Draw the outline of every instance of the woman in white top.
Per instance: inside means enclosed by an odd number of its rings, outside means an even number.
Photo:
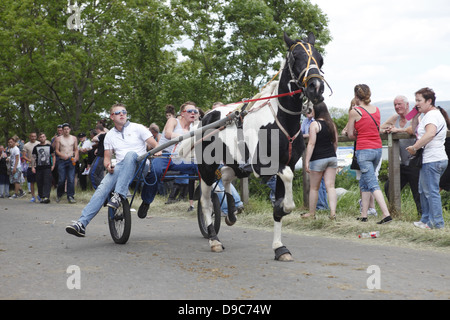
[[[419,189],[422,212],[422,219],[418,222],[414,222],[415,226],[426,229],[433,228],[439,229],[444,227],[444,223],[439,185],[440,178],[446,169],[448,164],[448,159],[444,145],[448,127],[450,123],[447,113],[443,109],[434,106],[436,98],[433,90],[429,88],[424,88],[416,92],[416,107],[418,111],[424,115],[418,125],[418,113],[413,120],[413,130],[417,129],[416,133],[418,139],[413,145],[405,148],[411,155],[415,155],[420,148],[424,148],[423,155],[423,164],[420,170],[419,183]]]

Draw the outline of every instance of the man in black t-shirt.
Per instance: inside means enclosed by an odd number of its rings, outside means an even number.
[[[40,133],[38,139],[40,143],[33,148],[32,172],[36,174],[36,182],[38,189],[38,194],[41,199],[40,203],[50,203],[50,195],[52,183],[52,171],[54,168],[56,160],[55,155],[54,149],[50,144],[46,144],[46,136],[44,133]]]

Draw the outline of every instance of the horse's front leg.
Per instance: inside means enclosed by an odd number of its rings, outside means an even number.
[[[282,218],[287,215],[295,208],[295,204],[293,200],[292,183],[294,175],[292,171],[288,166],[280,173],[278,173],[278,177],[280,178],[283,183],[279,183],[277,180],[276,196],[276,200],[274,207],[273,215],[274,219],[274,235],[272,247],[275,252],[275,260],[282,261],[293,261],[293,258],[289,250],[283,245],[281,240]]]
[[[283,209],[287,214],[291,213],[295,208],[295,205],[293,197],[293,186],[292,188],[294,175],[290,167],[286,166],[278,175],[281,179],[284,185],[284,192],[285,190],[284,197],[282,203]]]
[[[222,252],[224,248],[218,238],[212,223],[212,215],[213,207],[211,197],[211,191],[212,189],[210,185],[209,187],[202,179],[201,183],[201,187],[202,193],[200,201],[201,202],[202,210],[204,216],[204,220],[207,226],[208,236],[210,247],[212,252]]]

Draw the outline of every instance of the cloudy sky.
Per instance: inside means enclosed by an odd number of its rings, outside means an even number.
[[[365,83],[371,87],[373,102],[388,100],[393,100],[396,95],[401,94],[414,101],[414,92],[423,87],[429,86],[434,89],[438,100],[450,100],[450,2],[446,0],[340,0],[311,0],[312,4],[317,4],[329,18],[329,26],[333,39],[326,48],[324,71],[326,79],[335,93],[329,98],[330,91],[326,88],[325,99],[328,106],[347,108],[353,96],[353,89],[356,84]]]

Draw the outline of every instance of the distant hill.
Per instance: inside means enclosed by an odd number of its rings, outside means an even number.
[[[371,103],[376,106],[380,109],[381,117],[381,123],[384,123],[389,117],[395,113],[394,107],[393,105],[393,101],[381,101],[377,102]],[[435,105],[440,106],[446,110],[449,114],[450,116],[450,101],[437,101]],[[410,102],[410,109],[412,105],[413,107],[414,105],[415,104]]]

